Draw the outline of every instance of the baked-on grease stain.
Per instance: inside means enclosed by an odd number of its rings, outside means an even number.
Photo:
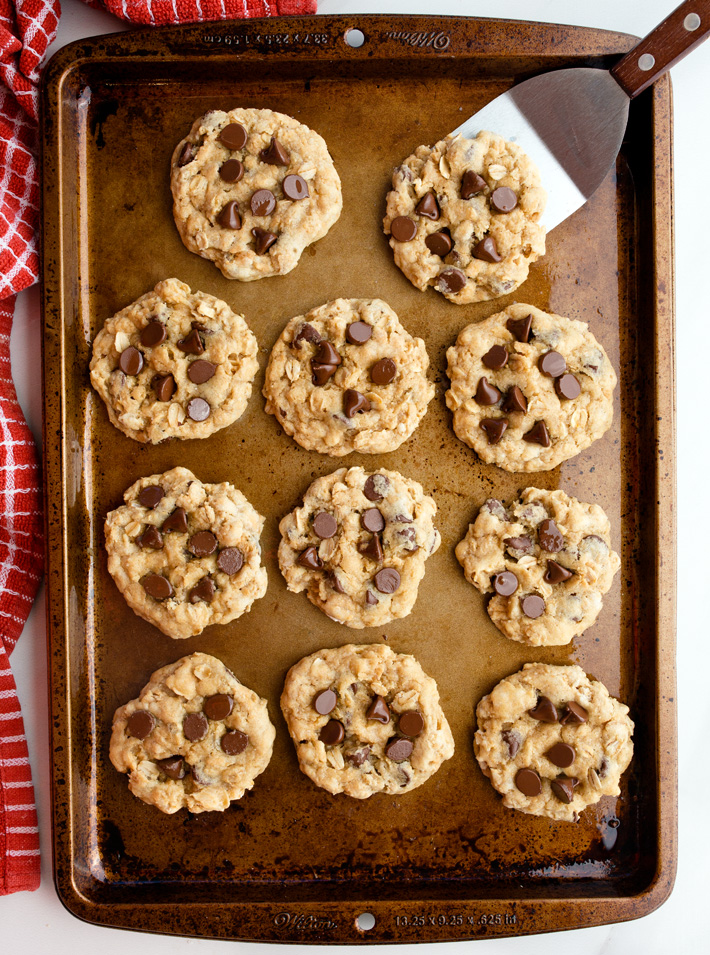
[[[92,136],[96,136],[96,145],[98,149],[103,149],[106,144],[103,134],[103,125],[109,117],[117,115],[119,104],[118,99],[108,99],[96,105],[95,112],[90,121],[90,128]]]

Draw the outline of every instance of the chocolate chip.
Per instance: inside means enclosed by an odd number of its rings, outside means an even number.
[[[386,385],[390,383],[395,379],[397,371],[396,363],[391,358],[385,358],[376,362],[370,369],[370,375],[373,382],[378,385]]]
[[[235,183],[241,180],[244,174],[244,166],[242,162],[236,159],[229,159],[220,167],[219,172],[220,178],[224,181],[230,183]]]
[[[573,701],[571,701],[566,704],[565,712],[558,718],[561,725],[574,725],[586,723],[588,718],[588,712],[584,707]]]
[[[142,583],[144,589],[147,594],[154,599],[160,601],[170,598],[174,593],[173,588],[169,580],[162,575],[150,574],[143,578]]]
[[[503,417],[498,419],[482,419],[479,426],[487,435],[489,445],[496,445],[501,439],[508,426],[508,421]]]
[[[384,558],[384,554],[379,534],[373,534],[370,540],[364,544],[360,545],[359,552],[364,556],[366,556],[374,560],[378,563],[382,563]]]
[[[560,768],[567,768],[572,765],[576,757],[575,749],[569,744],[562,742],[558,742],[545,752],[545,755],[552,763]]]
[[[409,710],[400,714],[398,722],[399,731],[404,735],[411,738],[418,736],[422,731],[424,727],[424,719],[420,712],[416,710]]]
[[[381,532],[385,526],[385,520],[381,512],[376,508],[371,508],[362,513],[361,518],[361,524],[363,528],[373,533]]]
[[[270,215],[276,207],[276,200],[272,192],[267,189],[260,189],[253,194],[250,201],[250,207],[253,215],[257,217],[261,217]]]
[[[203,601],[210,604],[215,595],[215,586],[212,580],[208,577],[204,577],[198,584],[189,591],[188,599],[192,605],[199,601]]]
[[[391,221],[390,230],[392,236],[396,241],[403,242],[409,242],[417,235],[417,223],[412,219],[405,216],[398,216]]]
[[[217,217],[217,223],[225,229],[238,230],[241,228],[242,222],[239,210],[239,206],[236,200],[230,201],[222,208]]]
[[[281,166],[288,166],[290,161],[289,154],[278,140],[272,136],[269,146],[263,149],[259,153],[259,159],[266,164]]]
[[[554,378],[558,378],[566,372],[566,360],[561,354],[552,350],[541,355],[538,361],[538,367],[542,374],[548,377]]]
[[[348,389],[344,392],[343,399],[343,410],[346,417],[351,418],[357,413],[369,411],[371,407],[369,400],[359,392],[353,389]]]
[[[264,254],[276,243],[278,236],[272,232],[255,226],[251,231],[255,241],[255,249],[258,255]]]
[[[501,737],[508,750],[509,759],[513,759],[517,753],[520,747],[521,739],[519,734],[511,730],[503,730],[501,733]]]
[[[184,339],[177,342],[178,348],[186,354],[202,354],[204,351],[204,344],[197,330],[193,328],[189,334]]]
[[[195,397],[190,400],[186,407],[187,414],[194,422],[201,422],[205,420],[209,417],[211,409],[207,401],[199,397]]]
[[[220,743],[222,749],[227,755],[234,756],[241,754],[247,747],[249,739],[248,735],[238,730],[234,730],[225,733],[222,737]]]
[[[438,276],[438,284],[441,291],[445,294],[456,294],[462,290],[466,284],[467,280],[466,275],[460,270],[452,267],[443,270]]]
[[[499,187],[493,191],[490,197],[490,204],[494,211],[498,213],[508,213],[514,210],[518,203],[518,199],[513,190],[507,187]]]
[[[486,236],[473,247],[472,254],[474,258],[491,263],[497,263],[503,260],[499,253],[494,239],[490,236]]]
[[[321,336],[314,327],[307,323],[303,323],[300,327],[291,344],[295,347],[299,347],[301,342],[305,341],[312,344],[319,344],[321,341]]]
[[[409,546],[404,546],[404,549],[409,553],[415,553],[419,548],[416,542],[416,532],[413,527],[409,527],[402,530],[397,531],[397,536],[401,538],[407,542]]]
[[[331,689],[325,689],[316,695],[313,701],[313,706],[317,713],[321,715],[327,715],[333,711],[337,703],[337,694]]]
[[[196,145],[189,142],[185,143],[178,159],[178,167],[182,168],[193,161],[196,155],[198,150]]]
[[[373,502],[377,502],[383,499],[390,486],[388,478],[384,475],[380,474],[373,474],[368,477],[364,485],[363,492],[366,498]]]
[[[400,573],[395,568],[384,568],[375,575],[374,580],[375,587],[382,593],[388,595],[392,594],[399,588],[401,581]]]
[[[555,561],[547,559],[547,569],[542,580],[549,584],[555,584],[566,581],[573,576],[572,572],[568,570]]]
[[[321,341],[313,360],[323,364],[339,366],[342,361],[340,354],[330,342],[326,341]]]
[[[312,380],[313,384],[320,386],[324,385],[335,373],[337,369],[337,365],[331,364],[324,364],[312,359],[311,362]]]
[[[187,516],[185,511],[182,507],[178,507],[169,515],[163,523],[161,529],[163,533],[170,531],[187,532],[188,529]]]
[[[509,521],[509,516],[500,500],[496,499],[487,499],[481,507],[481,512],[485,511],[489,513],[493,516],[502,521]]]
[[[501,410],[511,413],[519,412],[520,413],[527,413],[527,401],[524,394],[518,386],[513,386],[508,392],[502,407],[501,405]]]
[[[555,380],[555,389],[557,394],[561,399],[572,400],[578,397],[581,392],[581,386],[577,378],[573,375],[569,373],[565,373]]]
[[[208,719],[214,721],[220,721],[226,719],[232,711],[234,704],[233,698],[227,694],[215,694],[206,699],[203,706],[203,710]]]
[[[549,435],[544,421],[537,421],[530,431],[523,435],[523,440],[529,443],[535,443],[545,448],[549,447],[551,443]]]
[[[542,597],[536,594],[530,594],[521,598],[521,608],[523,613],[531,619],[535,619],[542,615],[545,610],[545,603]]]
[[[556,797],[562,802],[568,804],[572,802],[575,787],[579,784],[579,780],[574,777],[561,776],[551,782],[551,788]]]
[[[141,548],[156,549],[163,549],[163,540],[162,536],[156,527],[152,525],[147,525],[142,535],[137,538],[137,543]]]
[[[202,359],[198,359],[190,363],[187,372],[188,377],[194,384],[202,384],[208,381],[214,376],[217,366],[211,362]]]
[[[335,592],[341,594],[346,593],[337,574],[332,570],[327,576],[327,580],[330,585]]]
[[[450,253],[454,245],[450,236],[446,231],[440,231],[427,236],[424,243],[431,253],[443,258]]]
[[[189,538],[187,546],[188,550],[196,557],[203,557],[208,556],[213,553],[217,549],[218,543],[216,536],[210,531],[200,531]]]
[[[482,356],[482,363],[488,368],[492,370],[499,370],[506,366],[508,362],[509,356],[507,349],[502,345],[493,345],[489,351]]]
[[[220,142],[230,150],[238,150],[243,148],[246,144],[248,136],[246,128],[242,125],[238,123],[231,123],[222,129],[219,135]]]
[[[339,720],[330,720],[320,731],[318,739],[326,745],[335,745],[341,743],[345,736],[344,726]]]
[[[540,696],[537,701],[536,706],[532,709],[528,711],[529,715],[535,719],[542,722],[553,723],[557,722],[558,718],[558,713],[556,708],[550,699],[545,696]]]
[[[329,539],[333,537],[337,531],[337,521],[333,515],[325,511],[321,511],[314,516],[313,523],[313,529],[316,535],[322,539]]]
[[[524,536],[518,537],[504,538],[504,543],[509,550],[513,550],[527,554],[532,552],[533,548],[533,543],[530,537]]]
[[[516,774],[515,781],[516,788],[526,796],[530,798],[540,795],[542,788],[540,777],[534,770],[527,768],[522,768]]]
[[[384,698],[377,694],[373,699],[365,715],[368,720],[376,720],[385,725],[389,723],[391,718],[389,708]]]
[[[604,779],[606,777],[609,770],[610,766],[609,760],[604,756],[601,761],[600,766],[598,771],[598,775],[600,779]]]
[[[471,170],[467,170],[463,175],[461,185],[461,198],[467,199],[482,192],[486,187],[486,181],[478,174]]]
[[[151,386],[155,393],[157,401],[166,402],[170,400],[176,389],[174,377],[170,374],[163,376],[156,376],[152,379]]]
[[[166,326],[160,322],[155,320],[148,323],[141,332],[140,337],[141,344],[145,347],[155,347],[163,342],[167,335]]]
[[[308,569],[315,570],[321,568],[323,565],[315,546],[310,546],[299,555],[298,564]]]
[[[309,190],[308,185],[305,179],[299,175],[293,174],[285,177],[282,184],[282,188],[285,196],[289,199],[295,201],[302,200],[309,197]]]
[[[489,406],[497,403],[502,396],[500,391],[494,386],[490,385],[486,377],[482,377],[478,383],[475,397],[475,401],[479,404],[485,406]]]
[[[143,488],[138,495],[138,502],[143,506],[149,509],[154,509],[164,497],[164,490],[158,485],[148,485]]]
[[[121,371],[130,376],[135,376],[139,374],[143,367],[144,362],[142,353],[133,346],[129,346],[122,351],[119,358],[119,366]]]
[[[232,576],[240,570],[244,563],[244,556],[238,548],[234,547],[229,547],[221,550],[217,558],[217,565],[220,570],[230,576]]]
[[[412,518],[406,515],[402,514],[398,514],[394,516],[393,521],[399,523],[413,523]]]
[[[518,581],[515,575],[509,571],[503,571],[493,577],[493,585],[497,594],[506,597],[512,595],[518,588]]]
[[[361,749],[346,755],[346,759],[352,763],[356,767],[361,767],[367,760],[370,754],[370,748],[366,746]]]
[[[372,606],[377,605],[379,601],[372,592],[368,590],[365,597],[367,605]]]
[[[161,772],[169,778],[175,780],[183,779],[186,773],[186,768],[184,759],[179,756],[172,756],[161,760],[157,760],[156,763]]]
[[[152,714],[144,710],[137,710],[128,718],[126,727],[129,734],[138,739],[145,739],[152,731],[156,725],[156,721]]]
[[[191,742],[198,742],[206,737],[209,729],[208,721],[205,715],[201,712],[187,714],[183,721],[183,733],[187,740]]]
[[[516,320],[511,318],[507,320],[506,325],[507,329],[512,333],[516,340],[522,343],[528,343],[531,333],[533,316],[531,314],[524,318]]]
[[[541,521],[538,527],[538,541],[542,549],[549,553],[556,553],[563,549],[564,545],[564,538],[554,520],[550,519],[546,519]]]
[[[427,218],[433,221],[437,221],[440,217],[440,209],[435,194],[431,192],[424,195],[415,208],[415,212],[419,215]]]
[[[385,753],[389,759],[397,763],[405,761],[411,756],[413,749],[413,744],[410,739],[398,738],[394,738],[388,742],[385,748]]]
[[[362,321],[358,321],[350,324],[346,330],[346,340],[351,344],[359,345],[367,342],[372,337],[372,326]]]

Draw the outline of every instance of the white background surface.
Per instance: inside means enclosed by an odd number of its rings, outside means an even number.
[[[678,877],[673,895],[659,911],[635,922],[543,936],[430,945],[426,951],[504,955],[568,955],[624,955],[710,952],[704,914],[707,903],[707,856],[710,851],[708,730],[710,726],[710,695],[706,692],[710,653],[710,631],[703,557],[708,548],[707,487],[704,471],[710,464],[708,377],[709,339],[707,329],[710,310],[707,291],[710,211],[710,40],[673,70],[675,110],[676,266],[678,419],[678,661],[680,828]],[[44,598],[41,592],[12,660],[26,727],[38,803],[42,852],[42,885],[38,891],[0,898],[0,937],[3,951],[82,955],[100,950],[103,955],[135,955],[190,952],[201,955],[235,949],[241,954],[276,952],[276,946],[161,937],[102,928],[81,923],[64,910],[54,891],[52,879]],[[501,17],[576,24],[644,35],[670,12],[674,0],[499,0],[495,4],[474,0],[394,0],[380,3],[357,0],[319,0],[320,14],[352,14],[352,25],[357,26],[357,13],[419,13]],[[35,436],[41,436],[40,345],[41,321],[37,286],[19,296],[12,341],[13,370],[20,400]],[[63,13],[54,50],[76,38],[121,30],[121,22],[76,0],[62,0]]]

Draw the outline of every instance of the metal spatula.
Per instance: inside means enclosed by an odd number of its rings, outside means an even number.
[[[474,138],[480,130],[490,130],[519,145],[538,166],[549,198],[543,219],[548,231],[567,218],[594,193],[614,163],[620,148],[627,123],[630,101],[705,39],[710,32],[710,0],[686,0],[609,71],[590,68],[575,68],[546,73],[527,80],[498,97],[454,130],[467,138]]]

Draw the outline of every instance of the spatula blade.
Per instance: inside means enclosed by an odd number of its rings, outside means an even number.
[[[629,98],[608,71],[590,68],[575,68],[546,73],[529,79],[496,98],[454,130],[467,138],[474,138],[480,130],[490,130],[519,145],[538,166],[548,198],[543,220],[548,231],[566,219],[594,193],[614,163],[622,142],[628,118]]]

